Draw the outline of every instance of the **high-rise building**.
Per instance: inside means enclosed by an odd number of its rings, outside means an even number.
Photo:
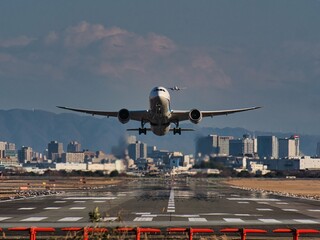
[[[15,143],[9,143],[7,142],[6,146],[6,150],[8,150],[15,151],[16,150],[16,146]]]
[[[27,147],[23,146],[18,152],[18,158],[19,162],[23,163],[28,161],[32,161],[33,155],[33,149],[31,147]]]
[[[5,157],[5,153],[7,142],[4,142],[0,141],[0,158],[4,158]]]
[[[196,156],[203,156],[207,155],[216,154],[216,156],[219,152],[218,145],[218,136],[216,135],[209,135],[207,136],[198,138],[197,142],[196,143]]]
[[[55,160],[61,157],[61,155],[63,152],[63,143],[60,143],[56,141],[51,141],[48,145],[48,159]]]
[[[139,141],[135,141],[137,142],[128,145],[128,154],[130,158],[136,161],[137,159],[142,158],[147,158],[147,144],[143,143]]]
[[[67,152],[70,153],[77,153],[82,151],[81,146],[81,144],[79,142],[75,141],[71,141],[67,146]]]
[[[230,136],[229,136],[207,135],[209,136],[197,138],[198,139],[196,143],[196,156],[215,155],[229,155],[229,141],[234,137]]]
[[[233,137],[231,136],[218,136],[218,155],[223,156],[228,156],[229,154],[229,141],[233,139]]]
[[[243,135],[243,138],[241,139],[230,139],[229,144],[229,154],[233,156],[243,156],[247,154],[252,154],[255,152],[254,149],[254,145],[255,139],[249,137],[251,136],[248,135]]]
[[[233,156],[242,156],[244,155],[243,150],[243,139],[233,139],[229,141],[229,154]]]
[[[258,154],[260,158],[278,158],[278,140],[276,136],[258,136],[257,138],[258,150]]]
[[[298,157],[300,153],[299,148],[299,136],[294,135],[296,136],[292,136],[289,138],[280,138],[278,139],[279,147],[279,158],[293,158]]]

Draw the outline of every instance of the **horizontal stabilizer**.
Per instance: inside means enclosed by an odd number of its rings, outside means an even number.
[[[194,129],[186,128],[177,128],[180,130],[182,131],[180,132],[185,131],[196,131]],[[175,129],[170,129],[170,131],[175,131]],[[176,130],[177,130],[177,129],[176,128]]]
[[[134,128],[130,129],[125,129],[128,131],[139,131],[142,129],[140,128]],[[145,127],[146,131],[151,131],[151,128],[146,128]]]

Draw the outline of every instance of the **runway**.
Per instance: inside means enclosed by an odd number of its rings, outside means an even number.
[[[107,188],[87,191],[79,191],[53,196],[47,196],[17,200],[9,200],[0,202],[0,227],[5,228],[21,226],[55,227],[56,228],[93,225],[89,219],[89,212],[98,207],[103,219],[98,225],[106,227],[129,226],[156,227],[160,228],[171,227],[209,227],[213,228],[226,227],[261,227],[268,229],[283,227],[310,228],[319,229],[320,219],[320,201],[284,197],[252,192],[229,187],[216,180],[208,179],[180,179],[173,181],[158,179],[128,180],[120,185],[114,185]]]

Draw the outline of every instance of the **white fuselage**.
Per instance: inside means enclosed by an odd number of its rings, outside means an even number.
[[[149,118],[151,129],[154,134],[159,136],[163,136],[164,135],[170,131],[170,119],[171,115],[170,104],[170,95],[167,89],[163,87],[154,87],[150,93],[149,97],[150,107],[149,114]]]

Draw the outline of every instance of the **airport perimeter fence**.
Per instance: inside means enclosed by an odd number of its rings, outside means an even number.
[[[133,239],[138,240],[142,239],[149,240],[164,239],[168,240],[177,239],[187,239],[191,240],[195,239],[208,240],[241,240],[258,239],[264,240],[271,239],[285,239],[302,240],[306,239],[313,240],[320,240],[320,231],[316,229],[306,229],[284,228],[280,228],[269,231],[262,229],[240,228],[224,228],[216,231],[210,228],[169,228],[165,229],[136,227],[135,228],[127,227],[122,227],[111,229],[99,227],[80,227],[58,228],[57,229],[49,227],[12,227],[14,228],[2,229],[0,227],[0,232],[2,232],[2,239],[25,239],[34,240],[38,239],[57,240],[102,240],[106,239],[129,240]],[[20,235],[15,235],[16,233]]]

